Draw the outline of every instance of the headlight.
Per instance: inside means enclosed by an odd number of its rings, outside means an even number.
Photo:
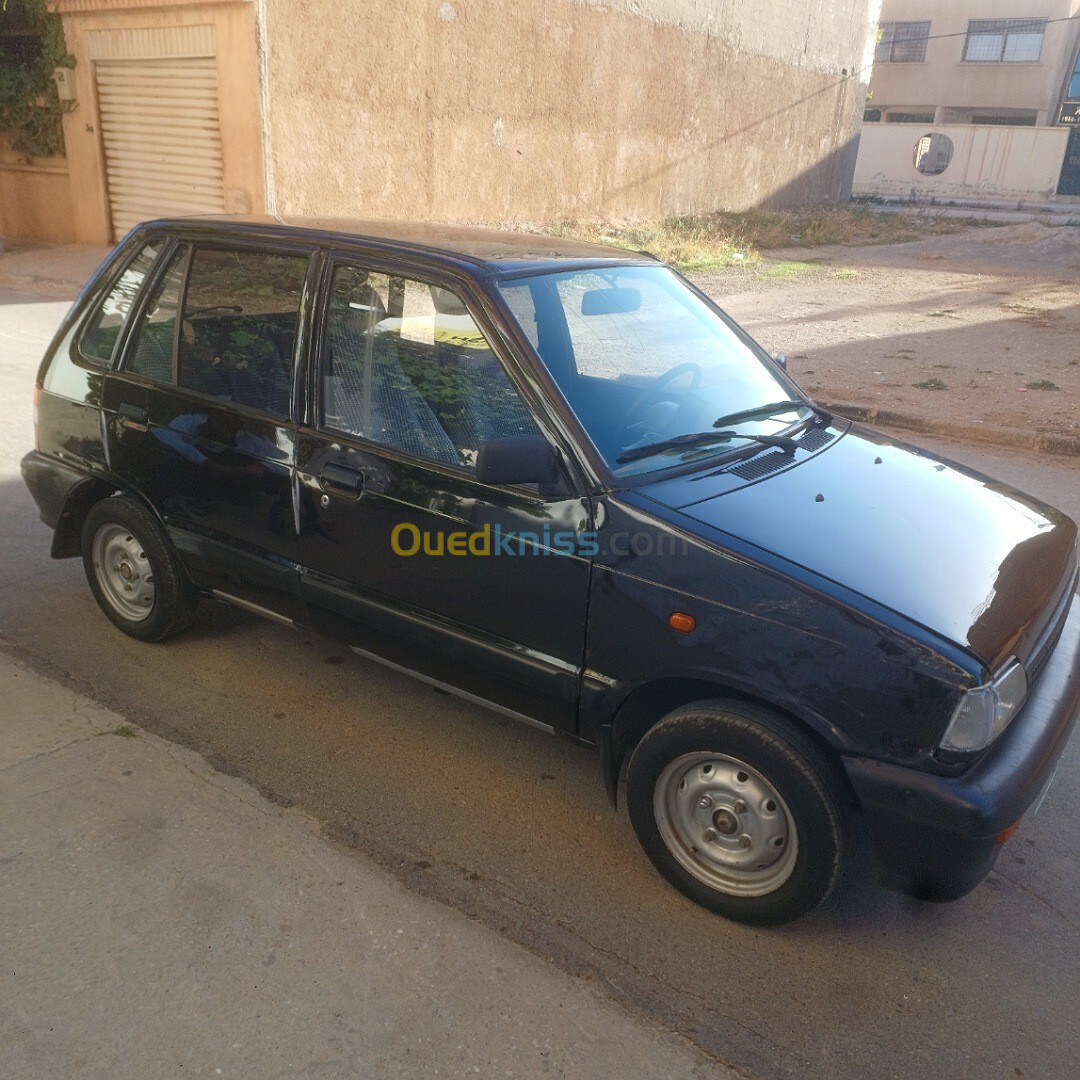
[[[1023,667],[1014,657],[991,683],[967,691],[954,713],[940,744],[942,750],[957,752],[967,752],[983,749],[996,739],[1012,720],[1025,701],[1027,692],[1027,678]]]

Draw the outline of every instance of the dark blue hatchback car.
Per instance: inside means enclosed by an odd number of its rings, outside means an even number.
[[[81,556],[98,604],[119,630],[152,643],[184,630],[207,597],[345,641],[358,652],[505,713],[597,747],[610,799],[621,789],[644,850],[669,881],[692,899],[730,918],[763,925],[788,921],[822,902],[841,875],[851,814],[866,816],[885,883],[926,899],[954,899],[974,887],[1049,780],[1080,708],[1080,605],[1075,605],[1077,528],[1065,515],[1009,487],[835,417],[806,398],[780,365],[680,275],[649,257],[588,245],[481,230],[340,221],[208,218],[152,222],[134,229],[96,274],[70,311],[40,368],[36,405],[37,445],[22,464],[59,558]]]

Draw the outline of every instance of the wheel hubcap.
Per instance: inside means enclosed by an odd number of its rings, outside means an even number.
[[[791,814],[778,792],[765,777],[744,763],[727,756],[704,752],[684,755],[671,762],[659,776],[654,793],[654,817],[665,844],[682,867],[707,886],[732,895],[761,896],[778,889],[792,874],[798,852],[798,837]]]
[[[92,554],[95,574],[103,595],[111,607],[122,617],[130,621],[142,621],[149,617],[154,605],[155,593],[153,570],[140,540],[125,527],[115,524],[107,524],[99,528],[93,539]]]

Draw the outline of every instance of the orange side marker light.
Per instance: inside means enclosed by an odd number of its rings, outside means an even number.
[[[1022,819],[1015,822],[999,833],[996,839],[998,844],[1004,844],[1014,835],[1022,823]]]

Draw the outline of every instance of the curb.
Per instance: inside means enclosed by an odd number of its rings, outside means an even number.
[[[822,400],[821,403],[841,417],[872,426],[895,428],[931,435],[951,437],[962,440],[984,443],[1060,456],[1080,456],[1080,437],[1046,432],[1032,432],[996,426],[948,421],[935,421],[872,406]]]

